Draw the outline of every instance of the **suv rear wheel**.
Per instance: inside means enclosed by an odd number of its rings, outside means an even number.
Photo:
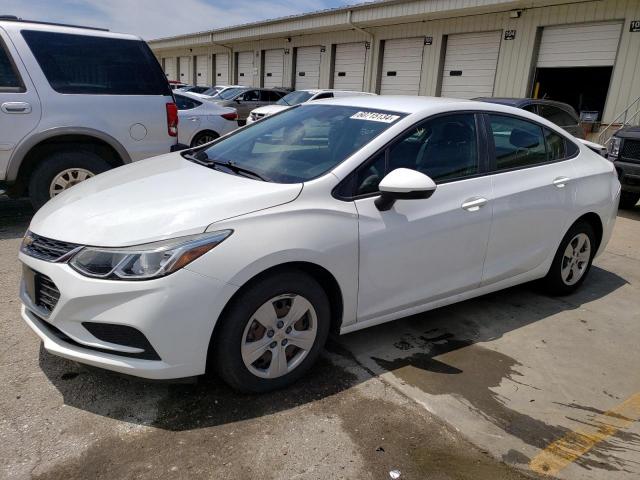
[[[91,177],[110,169],[110,165],[98,155],[92,152],[64,150],[51,153],[43,158],[32,174],[29,183],[29,194],[31,202],[35,209],[39,208],[51,198],[73,186]]]
[[[626,209],[633,209],[640,199],[640,193],[630,192],[626,192],[622,191],[620,199],[619,208]]]

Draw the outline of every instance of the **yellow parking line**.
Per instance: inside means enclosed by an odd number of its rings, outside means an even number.
[[[546,475],[554,475],[589,451],[597,444],[627,427],[634,422],[640,420],[640,393],[636,393],[622,403],[598,416],[595,420],[600,425],[590,430],[577,430],[569,433],[560,439],[550,444],[530,461],[529,468],[535,472]]]

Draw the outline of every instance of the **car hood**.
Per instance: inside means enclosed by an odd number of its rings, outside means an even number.
[[[280,184],[255,180],[218,171],[190,162],[177,153],[144,160],[106,172],[79,184],[55,197],[43,206],[32,219],[30,229],[36,234],[58,240],[85,245],[110,247],[136,245],[169,238],[204,232],[207,226],[218,221],[287,203],[293,201],[301,192],[302,184]]]
[[[614,136],[622,138],[636,139],[640,139],[640,127],[623,127],[614,134]]]
[[[266,116],[271,115],[284,110],[291,108],[290,106],[278,105],[268,105],[266,106],[260,107],[253,110],[252,113],[260,114]]]

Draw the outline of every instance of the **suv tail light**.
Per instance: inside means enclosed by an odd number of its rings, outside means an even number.
[[[175,103],[171,102],[166,104],[167,125],[168,131],[168,135],[174,137],[178,136],[178,111],[177,107]]]
[[[227,120],[234,121],[238,119],[238,115],[237,112],[231,112],[223,114],[222,113],[221,117]]]

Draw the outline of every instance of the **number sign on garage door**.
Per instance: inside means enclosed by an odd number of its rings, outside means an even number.
[[[212,83],[215,85],[224,85],[230,83],[229,76],[229,58],[228,54],[215,54],[215,78]]]
[[[253,52],[251,51],[249,52],[239,52],[237,55],[237,84],[244,86],[253,86]]]
[[[492,96],[502,33],[501,31],[448,35],[442,81],[441,96],[445,97],[469,99],[481,96]]]
[[[196,85],[209,85],[208,70],[209,72],[208,65],[208,55],[198,55],[196,58]]]
[[[341,90],[358,91],[362,91],[364,86],[364,79],[366,59],[368,51],[363,41],[358,43],[349,43],[336,45],[335,53],[334,76],[333,88]]]
[[[268,50],[264,51],[264,60],[263,83],[264,87],[270,88],[273,87],[283,87],[284,49],[275,49],[273,50]]]
[[[313,46],[311,47],[300,47],[296,49],[296,61],[295,84],[295,89],[314,89],[319,87],[320,68],[321,58],[321,46]]]
[[[177,57],[169,57],[164,59],[165,74],[166,74],[168,80],[177,81]]]
[[[179,57],[179,72],[180,78],[178,79],[182,82],[190,84],[193,80],[191,70],[191,58],[186,56],[182,57]]]
[[[544,27],[539,51],[537,66],[542,68],[549,67],[576,67],[609,66],[614,65],[623,23],[615,22],[598,23]]]
[[[419,91],[422,67],[424,40],[423,36],[418,38],[386,40],[384,46],[380,93],[383,94],[396,94],[417,95]]]

